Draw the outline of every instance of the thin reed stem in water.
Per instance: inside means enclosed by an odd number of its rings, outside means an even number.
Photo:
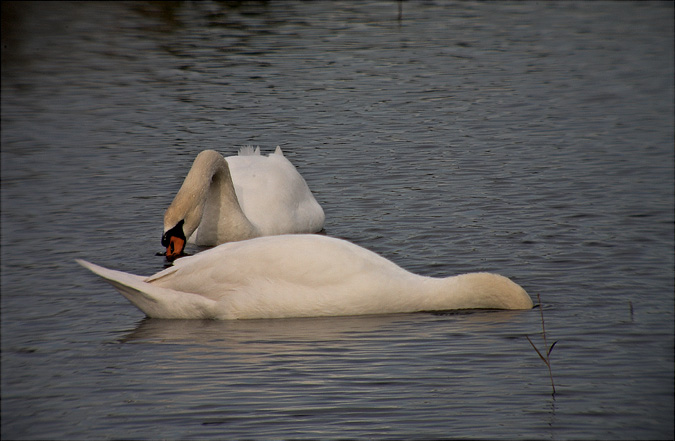
[[[535,350],[544,363],[547,365],[548,370],[552,388],[552,394],[555,398],[556,391],[554,383],[550,361],[550,354],[553,348],[558,341],[555,341],[549,348],[547,341],[544,318],[543,313],[543,306],[541,302],[540,294],[537,294],[540,309],[542,326],[542,334],[544,343],[546,350],[546,356],[543,355],[526,334],[527,339]]]

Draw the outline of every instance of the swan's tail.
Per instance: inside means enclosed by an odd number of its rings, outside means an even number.
[[[238,152],[239,157],[240,156],[251,156],[255,155],[260,156],[260,150],[259,146],[255,147],[251,145],[247,145],[240,148]]]
[[[260,146],[254,147],[252,145],[248,145],[240,148],[238,152],[238,156],[260,156]],[[273,154],[283,156],[283,152],[279,145],[277,146]]]
[[[187,293],[159,287],[145,281],[145,277],[135,275],[102,267],[77,258],[76,262],[99,276],[109,283],[135,306],[145,313],[148,317],[157,318],[180,319],[203,318],[214,318],[215,302],[198,294]]]

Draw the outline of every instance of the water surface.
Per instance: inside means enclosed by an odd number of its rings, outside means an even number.
[[[397,2],[3,3],[1,199],[2,439],[232,439],[345,438],[668,439],[673,437],[673,8],[671,3],[627,2],[486,3],[404,2],[400,20]],[[303,175],[327,214],[326,233],[360,244],[417,273],[435,276],[490,270],[510,277],[543,300],[548,342],[558,341],[550,359],[558,393],[553,398],[547,370],[525,338],[527,334],[542,348],[540,310],[224,322],[148,320],[110,287],[73,263],[76,257],[145,276],[161,269],[162,217],[197,152],[208,147],[229,155],[248,143],[270,154],[278,144]]]

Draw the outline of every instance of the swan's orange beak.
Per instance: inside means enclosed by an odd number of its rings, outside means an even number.
[[[167,245],[166,252],[166,258],[171,261],[174,260],[182,255],[185,245],[185,240],[181,238],[175,236],[171,236],[169,240],[169,244]]]

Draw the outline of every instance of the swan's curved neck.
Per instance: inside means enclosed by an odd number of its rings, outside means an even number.
[[[197,244],[212,245],[233,240],[240,240],[256,236],[257,229],[248,219],[243,212],[236,195],[229,168],[223,156],[211,149],[200,153],[195,160],[178,193],[165,213],[164,224],[165,230],[171,228],[181,220],[185,220],[184,233],[188,239],[200,226],[196,240]]]
[[[497,274],[487,273],[469,273],[455,276],[442,278],[424,277],[424,296],[426,297],[428,310],[459,309],[527,309],[532,308],[532,303],[530,298],[522,287],[507,278]]]
[[[532,307],[531,299],[521,287],[507,278],[496,274],[486,273],[471,273],[442,278],[429,277],[418,275],[402,270],[405,274],[401,273],[400,277],[391,279],[390,284],[385,291],[388,295],[381,300],[391,312],[423,310],[430,311],[464,309],[528,309]]]

